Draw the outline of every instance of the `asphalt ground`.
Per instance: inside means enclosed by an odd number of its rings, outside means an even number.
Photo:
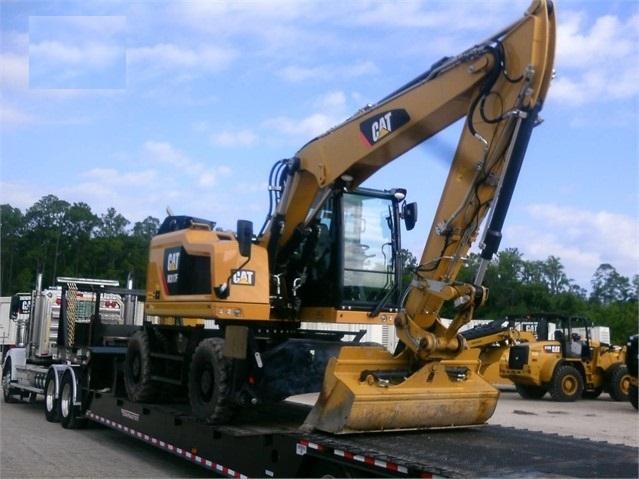
[[[96,478],[100,477],[123,478],[211,477],[211,472],[187,461],[111,429],[97,425],[82,429],[66,430],[56,423],[48,423],[44,418],[42,400],[32,403],[0,404],[0,478]],[[496,411],[488,423],[522,429],[629,446],[637,448],[639,444],[639,415],[629,402],[615,402],[606,394],[595,400],[584,400],[571,403],[556,403],[547,396],[540,400],[524,400],[510,387],[501,388],[501,394]]]

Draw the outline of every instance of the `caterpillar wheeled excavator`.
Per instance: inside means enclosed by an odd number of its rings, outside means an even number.
[[[320,394],[305,423],[305,428],[340,433],[480,425],[492,416],[500,393],[481,376],[480,349],[468,347],[459,330],[485,301],[488,293],[482,284],[485,271],[501,240],[501,230],[533,128],[540,122],[539,115],[553,75],[556,23],[554,5],[546,0],[534,0],[521,19],[457,56],[443,58],[415,79],[303,146],[295,155],[274,165],[269,186],[271,207],[263,228],[255,235],[251,221],[238,220],[236,232],[217,230],[213,221],[187,216],[169,215],[151,242],[147,277],[146,314],[155,319],[129,339],[124,374],[128,398],[140,402],[158,401],[186,392],[194,415],[202,421],[218,424],[232,421],[239,409],[314,391]],[[402,289],[401,224],[413,229],[417,216],[416,203],[407,204],[405,188],[380,191],[360,187],[363,182],[395,159],[465,117],[464,125],[432,225],[425,232],[425,246],[409,287]],[[301,322],[394,325],[401,346],[393,353],[340,331],[302,330]],[[486,218],[480,244],[482,263],[471,285],[455,281],[459,271]],[[457,315],[447,327],[439,318],[443,303],[453,302]],[[214,320],[217,328],[203,328],[203,319]],[[424,165],[424,187],[430,187]]]

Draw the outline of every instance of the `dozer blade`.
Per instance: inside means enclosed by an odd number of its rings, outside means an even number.
[[[434,428],[448,428],[483,424],[493,415],[500,392],[478,374],[480,362],[477,358],[479,350],[467,350],[454,360],[443,360],[430,363],[408,376],[408,360],[395,358],[384,347],[362,347],[343,347],[337,359],[332,357],[327,366],[322,390],[316,403],[301,428],[308,431],[315,429],[335,434]]]

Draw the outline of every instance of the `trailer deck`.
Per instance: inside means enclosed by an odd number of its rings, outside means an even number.
[[[149,405],[139,404],[107,394],[94,393],[86,415],[92,420],[118,430],[229,477],[313,477],[329,474],[333,476],[400,477],[549,477],[637,477],[638,465],[637,448],[494,425],[455,429],[349,435],[335,435],[301,432],[299,428],[309,411],[309,406],[285,402],[244,412],[231,426],[212,426],[199,423],[189,416],[187,407],[178,405]]]

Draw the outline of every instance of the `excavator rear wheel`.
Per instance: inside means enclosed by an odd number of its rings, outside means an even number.
[[[135,402],[151,402],[155,400],[158,392],[158,384],[151,380],[152,373],[150,340],[146,331],[141,330],[134,333],[129,339],[125,358],[124,375],[125,388],[129,399]]]
[[[188,388],[191,407],[194,416],[201,421],[211,424],[222,424],[231,420],[238,406],[228,400],[231,363],[228,358],[223,356],[223,338],[208,338],[201,341],[195,350],[190,364]]]
[[[549,391],[553,400],[561,402],[572,402],[581,397],[583,390],[583,379],[580,373],[575,367],[568,365],[559,365],[556,369],[551,380]]]

